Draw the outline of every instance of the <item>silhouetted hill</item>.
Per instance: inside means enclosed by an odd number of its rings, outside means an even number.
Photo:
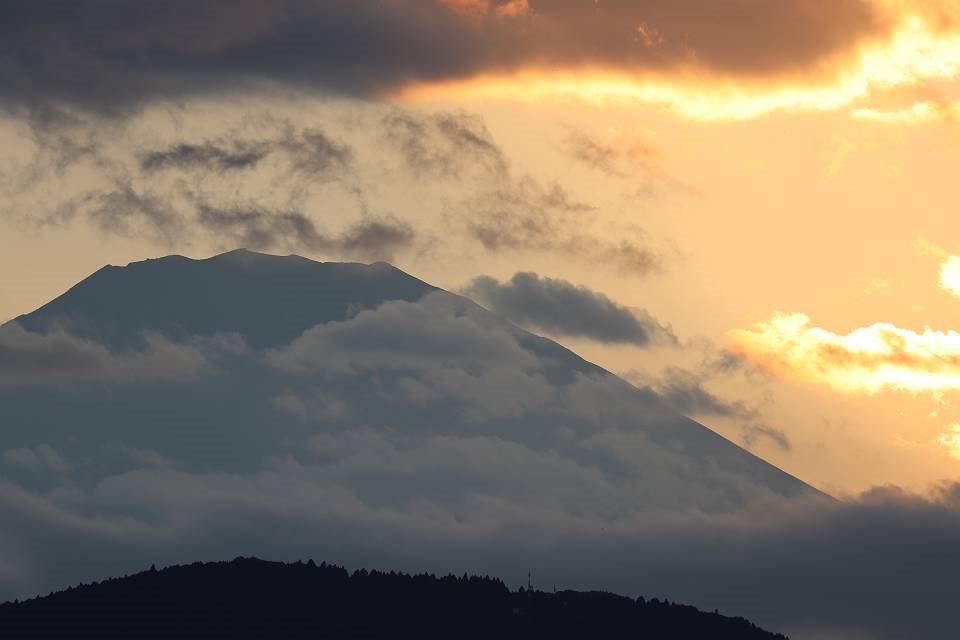
[[[240,558],[230,562],[178,566],[73,588],[41,598],[0,606],[0,637],[9,638],[278,638],[618,638],[742,640],[785,638],[762,630],[745,620],[699,611],[693,607],[597,592],[512,592],[499,580],[486,577],[443,577],[360,571],[350,574],[340,567],[307,563],[288,564]]]

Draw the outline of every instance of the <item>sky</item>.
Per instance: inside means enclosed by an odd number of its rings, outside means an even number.
[[[0,322],[34,310],[102,266],[173,254],[202,258],[239,247],[329,261],[387,261],[432,284],[463,295],[642,387],[650,387],[680,411],[832,496],[851,499],[880,486],[936,497],[960,476],[960,335],[952,322],[960,308],[960,245],[955,218],[955,168],[960,162],[960,6],[956,0],[724,0],[384,0],[100,1],[8,0],[0,10],[0,272]]]

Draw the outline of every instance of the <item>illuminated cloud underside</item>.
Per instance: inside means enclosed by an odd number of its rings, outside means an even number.
[[[900,328],[888,323],[878,323],[841,335],[813,326],[809,317],[803,314],[780,312],[751,330],[737,329],[728,334],[733,349],[757,365],[777,376],[826,385],[839,392],[851,394],[873,394],[887,390],[936,393],[960,388],[960,333],[954,331],[944,332],[926,328],[922,333]]]
[[[399,91],[399,97],[406,100],[423,101],[450,99],[505,99],[536,101],[554,98],[576,98],[592,103],[622,103],[637,102],[667,106],[688,118],[700,120],[749,119],[780,111],[833,111],[864,104],[853,114],[861,118],[885,114],[867,108],[866,104],[873,93],[920,85],[927,81],[953,79],[960,76],[960,33],[937,30],[925,19],[915,15],[905,19],[889,39],[864,47],[845,71],[820,81],[764,85],[727,81],[696,70],[670,76],[637,76],[603,70],[584,71],[528,70],[513,74],[487,75],[460,81],[415,84]],[[877,120],[899,120],[904,118],[873,117]],[[932,107],[919,107],[921,112]]]
[[[960,424],[956,423],[951,423],[941,434],[936,441],[945,448],[949,454],[960,461]]]
[[[941,265],[939,273],[939,285],[941,289],[955,297],[960,297],[960,257],[953,255],[949,255]]]

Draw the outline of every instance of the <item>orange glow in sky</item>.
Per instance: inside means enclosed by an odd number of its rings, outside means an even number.
[[[857,329],[844,336],[812,325],[810,318],[802,313],[784,313],[780,312],[751,330],[737,329],[728,334],[734,350],[764,369],[778,376],[827,385],[838,392],[874,394],[888,389],[918,393],[960,389],[960,333],[953,331],[938,331],[926,328],[922,333],[900,328],[888,323],[878,323]]]
[[[401,90],[399,98],[414,101],[453,99],[481,100],[494,99],[533,101],[562,98],[575,98],[591,103],[627,102],[631,101],[668,106],[685,117],[700,120],[745,120],[780,111],[831,111],[861,105],[855,116],[883,120],[883,112],[867,109],[869,100],[874,94],[898,88],[919,86],[928,81],[960,78],[960,32],[938,30],[917,14],[905,18],[889,39],[872,43],[861,50],[840,71],[823,76],[766,83],[726,80],[692,69],[666,77],[650,74],[637,76],[600,69],[585,71],[527,69],[513,74],[480,76],[469,80],[412,85]],[[912,115],[928,117],[931,106],[912,107],[920,112],[913,115],[909,109],[899,120]]]

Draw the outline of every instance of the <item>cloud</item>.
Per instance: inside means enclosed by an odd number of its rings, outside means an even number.
[[[743,419],[753,419],[757,417],[758,410],[742,402],[725,400],[706,388],[707,382],[713,377],[712,372],[706,369],[697,372],[677,367],[669,367],[656,378],[633,370],[623,375],[633,383],[640,385],[649,385],[673,408],[685,415],[712,417],[733,417]]]
[[[389,217],[363,219],[349,227],[336,237],[322,234],[310,217],[297,211],[282,211],[276,212],[253,208],[220,209],[201,205],[197,218],[199,225],[214,233],[220,238],[229,238],[231,244],[257,250],[282,248],[292,250],[302,246],[313,251],[333,252],[337,254],[372,259],[390,260],[398,252],[410,248],[416,240],[416,233],[408,223]]]
[[[0,387],[19,387],[56,384],[78,384],[103,382],[136,383],[188,380],[216,371],[217,359],[223,354],[245,350],[244,342],[235,335],[218,335],[208,339],[198,339],[190,343],[174,343],[158,335],[144,335],[144,350],[125,353],[113,353],[101,344],[73,336],[62,330],[55,329],[47,333],[28,332],[14,321],[0,327]]]
[[[737,329],[728,333],[731,348],[757,366],[777,376],[826,385],[840,392],[873,394],[889,390],[930,393],[960,388],[960,333],[953,331],[942,332],[927,328],[920,332],[900,328],[888,323],[879,323],[856,329],[843,336],[812,325],[810,318],[804,314],[779,312],[767,321],[759,323],[755,329]]]
[[[19,448],[3,451],[0,455],[0,462],[9,467],[20,468],[35,473],[44,473],[65,474],[71,472],[71,465],[64,461],[58,452],[46,444],[41,444],[34,448]]]
[[[656,345],[676,345],[678,341],[669,327],[662,325],[644,310],[633,310],[619,305],[603,294],[561,279],[546,278],[530,272],[518,272],[507,282],[500,282],[489,276],[477,276],[464,290],[465,294],[478,300],[496,313],[520,324],[553,334],[587,338],[601,342],[628,343],[644,347]]]
[[[495,188],[481,191],[466,200],[462,216],[465,220],[468,233],[489,252],[515,251],[531,251],[558,253],[567,256],[575,256],[582,260],[609,264],[624,274],[643,276],[661,273],[664,269],[662,256],[644,244],[626,236],[617,241],[609,241],[584,228],[594,222],[589,215],[592,207],[574,199],[558,183],[545,188],[536,181],[527,178],[508,182]]]
[[[825,498],[712,433],[675,414],[652,392],[630,386],[550,342],[525,333],[463,298],[436,291],[417,303],[393,301],[311,328],[288,345],[264,352],[245,351],[217,376],[200,376],[187,385],[129,385],[126,380],[95,387],[0,389],[0,453],[0,503],[0,599],[22,597],[151,565],[249,554],[281,559],[311,557],[344,564],[423,571],[492,573],[518,585],[530,569],[542,584],[666,598],[745,616],[801,639],[852,631],[883,640],[948,637],[956,626],[948,600],[958,567],[954,550],[960,530],[960,491],[947,485],[926,498],[886,489],[841,503]]]
[[[508,162],[505,154],[496,143],[483,121],[479,117],[463,112],[443,112],[427,115],[396,109],[384,116],[381,122],[383,140],[389,145],[399,150],[407,168],[420,178],[435,177],[458,178],[466,172],[474,173],[478,172],[497,180],[506,178],[508,173]]]
[[[655,155],[654,150],[639,143],[628,143],[612,144],[595,139],[584,132],[574,128],[570,128],[564,141],[565,147],[570,156],[574,159],[605,174],[616,177],[626,177],[630,174],[621,166],[626,161],[650,171],[652,168],[649,162]]]
[[[781,430],[765,425],[748,425],[741,429],[741,439],[748,448],[752,449],[762,440],[767,440],[773,443],[776,447],[782,451],[789,451],[793,448],[786,434]]]
[[[953,255],[948,255],[941,265],[939,272],[939,285],[942,290],[955,297],[960,297],[960,257]]]
[[[281,460],[245,475],[191,472],[145,467],[103,477],[95,486],[79,485],[69,501],[7,482],[0,483],[0,515],[5,523],[0,546],[0,597],[26,597],[50,589],[161,564],[228,558],[242,553],[277,559],[313,558],[356,566],[439,572],[477,571],[504,577],[509,584],[521,584],[531,570],[538,583],[670,599],[749,618],[798,639],[833,637],[891,640],[949,638],[955,629],[950,587],[959,568],[954,549],[960,525],[956,486],[945,486],[926,498],[885,487],[843,503],[778,505],[734,517],[668,513],[625,514],[617,508],[627,497],[613,479],[562,457],[491,438],[437,437],[406,445],[366,429],[339,434],[318,433],[296,459]],[[376,484],[393,490],[372,492]]]
[[[223,171],[244,169],[253,167],[266,157],[268,150],[264,145],[251,145],[239,144],[230,149],[207,141],[202,145],[179,143],[165,150],[146,153],[141,157],[141,167],[147,171],[160,170],[170,168],[189,169],[200,168]]]
[[[479,313],[479,309],[466,301],[461,302],[446,293],[434,293],[415,303],[397,301],[385,303],[374,310],[362,311],[348,321],[327,323],[309,330],[287,347],[270,353],[267,358],[274,366],[289,370],[321,370],[346,371],[362,369],[418,369],[436,366],[464,368],[474,365],[526,369],[539,367],[533,355],[526,350],[502,326],[491,326],[491,319]]]
[[[241,88],[257,89],[259,80],[361,95],[375,95],[414,83],[429,83],[534,67],[550,70],[601,69],[624,75],[689,71],[735,77],[791,76],[828,66],[834,59],[853,60],[863,42],[886,37],[901,15],[878,1],[840,0],[825,8],[796,0],[769,5],[751,0],[732,0],[720,10],[706,11],[700,1],[610,0],[599,4],[572,0],[494,2],[455,0],[410,4],[401,0],[386,0],[376,4],[304,0],[210,0],[201,6],[182,0],[165,3],[161,11],[131,0],[59,2],[43,0],[30,3],[5,3],[0,11],[0,45],[6,102],[24,104],[66,101],[108,110],[157,97],[171,97]]]

